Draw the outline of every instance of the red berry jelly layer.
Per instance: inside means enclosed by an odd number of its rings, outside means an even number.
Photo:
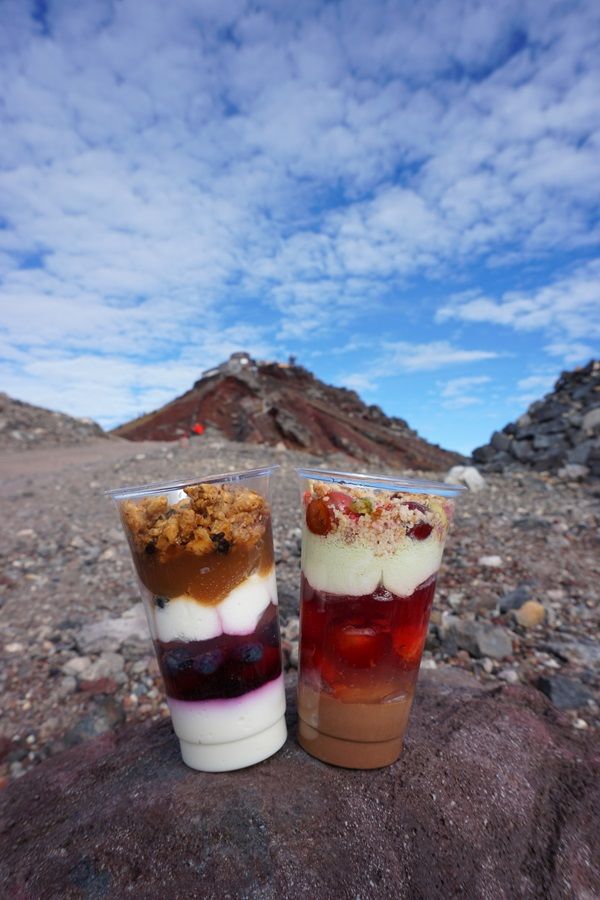
[[[359,596],[339,595],[315,590],[302,575],[301,604],[301,637],[300,680],[317,690],[324,691],[341,700],[369,702],[391,699],[405,691],[408,683],[413,683],[421,660],[436,583],[435,575],[421,585],[408,597],[399,597],[381,587],[371,594]]]

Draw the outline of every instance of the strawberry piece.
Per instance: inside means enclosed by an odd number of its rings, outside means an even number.
[[[352,497],[340,491],[333,491],[328,494],[328,498],[327,502],[330,507],[337,509],[346,514],[350,513],[353,501]]]
[[[421,504],[415,501],[408,501],[402,505],[408,506],[406,507],[411,510],[416,510],[422,513],[426,513],[426,508]]]
[[[401,626],[394,631],[392,640],[394,649],[408,668],[412,668],[419,665],[426,636],[426,629],[419,625],[406,624]]]
[[[333,640],[336,654],[341,661],[355,668],[371,668],[377,665],[386,651],[387,635],[372,627],[359,627],[347,625],[334,633]]]
[[[312,533],[319,535],[325,535],[330,532],[333,524],[333,515],[329,507],[325,501],[320,499],[313,499],[308,505],[306,512],[306,522],[309,529]]]
[[[429,537],[433,529],[433,525],[423,522],[415,525],[407,532],[409,537],[421,541]]]

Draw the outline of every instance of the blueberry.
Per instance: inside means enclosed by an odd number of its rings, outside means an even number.
[[[163,658],[163,663],[168,674],[173,675],[177,675],[192,668],[193,661],[188,652],[185,648],[180,647],[167,652]]]
[[[154,601],[157,607],[163,610],[169,602],[169,598],[162,596],[155,596]]]
[[[257,663],[263,658],[263,648],[260,643],[252,642],[254,643],[243,644],[239,651],[240,657],[244,663]]]
[[[223,652],[217,649],[213,649],[202,654],[194,658],[193,665],[194,670],[204,675],[211,675],[220,667],[223,661]]]
[[[219,532],[210,535],[210,539],[215,545],[216,552],[220,554],[225,554],[228,552],[231,545],[229,541],[225,538],[223,532]]]

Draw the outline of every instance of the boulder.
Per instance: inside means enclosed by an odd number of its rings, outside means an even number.
[[[474,466],[454,466],[448,472],[444,479],[444,483],[456,484],[456,483],[465,485],[471,492],[476,492],[485,488],[485,480]]]
[[[103,734],[39,765],[0,793],[0,894],[8,898],[200,897],[212,900],[248,898],[336,897],[342,900],[386,898],[547,898],[593,898],[600,892],[600,833],[596,825],[600,796],[600,765],[591,737],[575,731],[540,692],[517,684],[487,688],[454,668],[422,672],[404,753],[397,764],[377,771],[349,771],[325,765],[304,753],[295,742],[293,683],[290,679],[290,739],[275,757],[247,770],[214,775],[194,772],[183,765],[168,721],[132,725]]]

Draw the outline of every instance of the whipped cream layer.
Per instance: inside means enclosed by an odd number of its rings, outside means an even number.
[[[311,586],[316,590],[342,595],[359,596],[371,593],[381,585],[397,596],[406,597],[411,595],[417,587],[438,571],[443,553],[443,545],[433,533],[426,539],[419,541],[407,536],[400,540],[394,551],[378,555],[372,546],[367,546],[357,541],[348,543],[333,533],[324,536],[313,533],[304,525],[302,540],[302,571]]]
[[[285,696],[283,675],[256,689],[237,698],[200,701],[185,701],[167,698],[169,708],[174,729],[179,739],[186,742],[200,744],[220,744],[239,741],[263,731],[278,722],[285,714]]]
[[[270,603],[277,605],[277,594],[275,572],[274,566],[266,576],[254,573],[237,586],[217,606],[206,606],[186,595],[170,599],[161,609],[150,600],[146,606],[153,638],[165,642],[178,640],[183,641],[202,641],[217,637],[223,633],[235,635],[244,635],[253,633],[261,616]]]

